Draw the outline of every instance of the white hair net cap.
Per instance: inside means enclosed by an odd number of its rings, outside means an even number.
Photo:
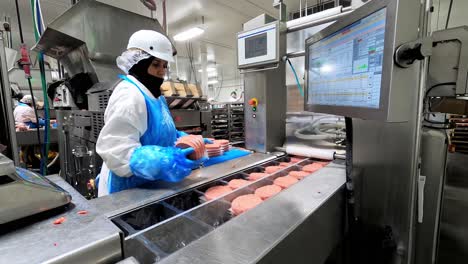
[[[139,62],[144,59],[151,57],[151,55],[144,51],[139,49],[131,49],[124,51],[118,58],[117,56],[116,62],[118,67],[127,74],[128,74],[130,69]]]
[[[32,97],[31,95],[26,95],[19,101],[26,104],[29,104],[33,102]],[[38,102],[37,101],[37,98],[35,97],[34,96],[34,101]]]

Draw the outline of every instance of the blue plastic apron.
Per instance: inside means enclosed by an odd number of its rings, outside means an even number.
[[[133,81],[126,76],[122,75],[119,75],[120,78],[134,85],[141,93],[144,97],[147,111],[147,131],[141,136],[140,141],[142,145],[156,145],[166,147],[174,146],[174,144],[177,139],[177,131],[165,99],[164,96],[154,99],[150,97]],[[109,193],[113,193],[128,189],[133,188],[152,181],[147,180],[133,175],[129,177],[120,177],[109,170],[109,174],[108,183]]]

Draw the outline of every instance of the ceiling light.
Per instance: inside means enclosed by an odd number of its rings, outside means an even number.
[[[174,40],[177,41],[185,41],[191,39],[200,35],[204,33],[204,29],[197,27],[195,27],[179,33],[174,36]]]
[[[214,79],[216,80],[211,80],[206,83],[208,84],[214,84],[218,83],[218,80]]]

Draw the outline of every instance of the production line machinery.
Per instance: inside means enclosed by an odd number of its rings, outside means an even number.
[[[127,190],[89,201],[83,199],[59,177],[50,177],[59,186],[63,186],[73,197],[72,204],[55,217],[67,219],[62,225],[53,225],[53,218],[38,216],[32,225],[13,229],[0,237],[0,253],[3,260],[14,260],[19,263],[27,263],[31,261],[61,263],[77,261],[109,263],[131,257],[135,263],[186,263],[189,259],[191,263],[283,263],[287,261],[299,264],[305,258],[314,259],[318,263],[324,262],[344,236],[344,193],[345,175],[344,162],[336,160],[252,209],[235,217],[230,213],[231,203],[237,196],[253,193],[256,188],[270,184],[276,179],[315,161],[305,157],[289,166],[211,201],[205,201],[204,194],[207,188],[216,185],[225,185],[227,181],[234,179],[245,179],[248,173],[264,171],[264,167],[277,165],[281,162],[289,162],[291,158],[282,152],[268,154],[252,153],[244,157],[194,171],[187,179],[177,184],[157,182],[153,189],[149,186]],[[41,242],[29,238],[40,234]],[[87,214],[79,216],[78,211],[86,210]],[[28,253],[20,252],[23,247],[29,248]],[[323,237],[318,241],[317,236]]]
[[[304,166],[313,162],[309,159],[304,159],[264,178],[254,181],[243,187],[210,201],[206,201],[205,192],[210,187],[228,184],[228,181],[235,179],[247,179],[249,173],[256,172],[263,172],[266,166],[276,166],[281,162],[289,162],[290,158],[285,155],[270,161],[220,177],[214,180],[183,191],[169,197],[125,213],[111,219],[124,233],[124,256],[133,256],[143,263],[151,263],[168,257],[168,263],[181,257],[191,259],[190,254],[199,255],[191,262],[198,263],[233,263],[241,260],[234,260],[227,250],[234,246],[238,247],[244,241],[246,246],[245,251],[250,246],[256,247],[256,251],[262,248],[266,250],[274,245],[263,242],[267,237],[281,234],[283,226],[274,222],[278,221],[285,225],[296,223],[307,225],[302,227],[307,231],[301,235],[312,239],[319,228],[329,227],[324,232],[331,231],[335,236],[329,236],[330,240],[321,245],[322,252],[314,252],[314,258],[325,260],[340,240],[342,233],[334,227],[339,227],[339,223],[344,220],[341,214],[341,207],[338,201],[343,201],[344,173],[338,173],[333,176],[320,176],[323,172],[317,172],[299,183],[270,200],[264,201],[263,210],[269,213],[260,213],[261,207],[255,208],[245,215],[256,215],[257,221],[239,223],[245,219],[244,215],[234,216],[230,208],[234,199],[242,195],[253,194],[256,188],[273,184],[274,179],[287,175],[289,171],[300,170]],[[315,209],[329,198],[333,201],[326,204],[324,210],[328,210],[331,214],[320,220],[321,224],[314,227],[310,220],[302,223],[296,221],[306,220]],[[219,243],[223,251],[215,251],[209,253],[213,258],[203,259],[203,251],[210,249],[209,244],[214,242],[213,237],[224,233],[223,243]],[[186,253],[170,255],[194,242],[195,246],[188,248]],[[332,164],[327,170],[340,170],[340,164]],[[256,234],[249,236],[247,230],[256,230]],[[234,229],[238,229],[241,235],[234,236]],[[293,247],[284,243],[285,248]],[[282,251],[281,256],[288,255]],[[302,200],[303,204],[295,204]],[[286,206],[286,202],[290,202],[290,206]],[[257,257],[267,258],[268,255]]]

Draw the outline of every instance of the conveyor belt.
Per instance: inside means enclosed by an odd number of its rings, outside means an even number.
[[[216,185],[226,185],[231,179],[247,179],[249,172],[263,172],[265,167],[277,165],[281,162],[289,162],[290,158],[286,156],[221,178],[148,205],[115,217],[111,220],[125,233],[125,256],[135,256],[145,263],[156,260],[160,260],[207,234],[234,218],[230,211],[231,203],[238,196],[252,193],[259,187],[272,184],[277,177],[284,176],[291,170],[301,170],[302,166],[312,163],[311,159],[304,159],[297,163],[259,180],[253,181],[247,186],[233,191],[212,201],[206,202],[204,192],[209,188]]]

